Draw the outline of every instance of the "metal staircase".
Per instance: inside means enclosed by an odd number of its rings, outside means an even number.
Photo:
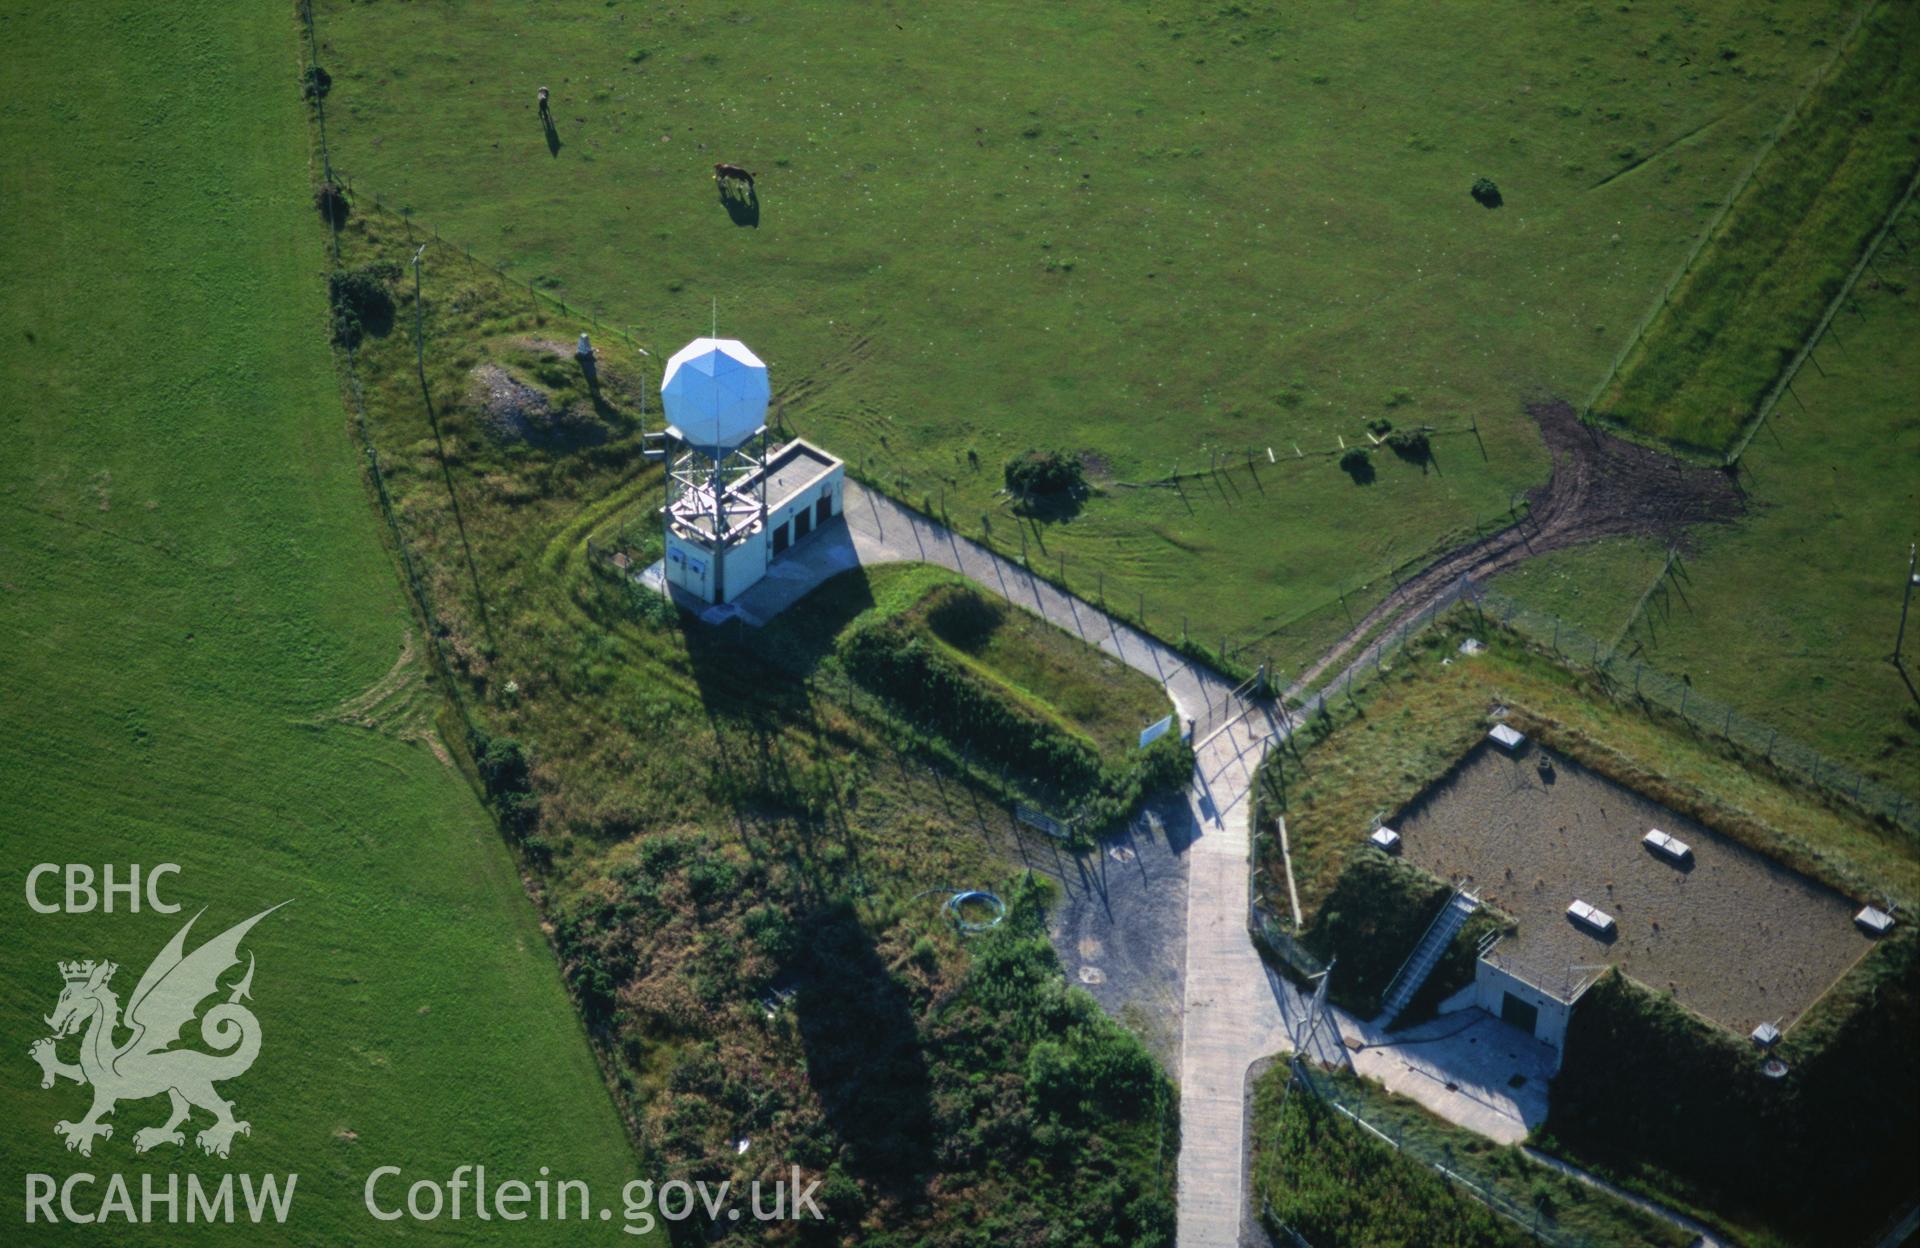
[[[1454,936],[1479,906],[1479,899],[1462,888],[1457,888],[1440,910],[1390,984],[1383,998],[1383,1010],[1379,1020],[1380,1026],[1389,1026],[1408,1005],[1428,977]]]

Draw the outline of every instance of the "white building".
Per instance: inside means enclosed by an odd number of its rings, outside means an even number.
[[[770,394],[765,364],[737,339],[698,338],[669,359],[661,384],[669,440],[664,571],[668,584],[706,603],[731,603],[765,576],[771,563],[842,510],[844,468],[840,460],[798,438],[769,452],[764,414]]]

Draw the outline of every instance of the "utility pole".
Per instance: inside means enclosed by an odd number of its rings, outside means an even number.
[[[423,304],[421,294],[421,263],[427,244],[423,242],[414,255],[411,262],[415,280],[416,330],[416,345],[417,367],[424,386]]]
[[[1900,622],[1894,650],[1891,657],[1895,663],[1899,664],[1904,638],[1904,632],[1907,620],[1910,602],[1917,579],[1916,574],[1916,545],[1910,542],[1909,567],[1903,594],[1903,601]]]

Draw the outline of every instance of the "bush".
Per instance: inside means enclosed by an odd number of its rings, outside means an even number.
[[[1370,449],[1355,446],[1349,448],[1340,456],[1339,465],[1357,484],[1363,485],[1371,483],[1375,478]]]
[[[1084,470],[1078,458],[1058,451],[1042,451],[1031,450],[1007,462],[1004,471],[1005,487],[1016,497],[1023,500],[1036,497],[1061,498],[1078,498],[1087,491]]]
[[[1431,446],[1428,434],[1425,430],[1397,430],[1386,435],[1387,446],[1399,457],[1409,462],[1423,465],[1431,459]]]
[[[841,642],[841,655],[849,670],[919,723],[940,733],[963,749],[1033,779],[1047,779],[1067,793],[1083,793],[1097,788],[1104,770],[1092,745],[1006,702],[921,638],[893,621],[881,621],[855,629]]]
[[[1130,814],[1144,798],[1155,792],[1185,786],[1195,765],[1191,745],[1178,735],[1165,734],[1146,749],[1132,752],[1122,766],[1105,764],[1090,742],[1006,699],[899,620],[879,620],[856,628],[840,641],[840,657],[846,668],[917,724],[936,733],[966,753],[1005,768],[1029,784],[1075,806],[1086,830],[1100,829]],[[975,623],[962,618],[960,628]]]
[[[387,284],[401,276],[400,266],[392,262],[374,262],[357,268],[339,270],[329,274],[329,297],[333,315],[333,336],[336,343],[347,348],[356,347],[365,335],[384,336],[391,328],[395,310],[393,300]]]
[[[323,99],[330,92],[331,82],[330,74],[322,67],[315,65],[308,68],[302,76],[303,97],[309,100]]]
[[[350,212],[350,205],[343,191],[333,182],[325,182],[316,190],[314,198],[316,208],[331,228],[337,230],[344,225]]]
[[[1504,203],[1503,198],[1496,184],[1490,178],[1480,177],[1473,184],[1470,193],[1475,200],[1489,209],[1498,208]]]

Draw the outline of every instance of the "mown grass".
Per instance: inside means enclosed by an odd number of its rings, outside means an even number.
[[[1138,747],[1140,731],[1173,711],[1161,685],[1034,615],[997,601],[964,584],[955,583],[932,590],[907,616],[955,653],[966,657],[971,667],[1015,695],[1036,701],[1066,727],[1087,737],[1109,763],[1124,762]]]
[[[707,327],[711,315],[769,359],[785,421],[906,502],[932,505],[1005,551],[1039,546],[1075,586],[1144,613],[1152,630],[1293,668],[1346,626],[1340,591],[1361,611],[1390,587],[1385,574],[1499,514],[1547,469],[1524,399],[1585,394],[1852,10],[1837,1],[1762,13],[1738,2],[1321,10],[1265,6],[962,5],[875,21],[822,1],[750,13],[704,3],[665,12],[627,4],[562,9],[521,1],[469,12],[417,5],[320,5],[337,160],[357,182],[536,283],[633,327],[657,356]],[[1097,494],[1069,523],[1033,525],[1000,510],[1001,465],[1033,446],[1085,453]],[[1334,460],[1379,417],[1437,428],[1425,468],[1381,454],[1375,484],[1357,487]],[[742,161],[760,174],[758,229],[735,227],[708,176],[714,160]],[[539,84],[555,90],[558,152],[550,152],[531,103]],[[1481,174],[1500,183],[1506,206],[1489,211],[1468,194]],[[1177,466],[1182,488],[1143,488]]]
[[[512,861],[465,781],[431,752],[437,694],[348,442],[327,343],[322,243],[308,198],[306,129],[295,75],[297,30],[288,7],[193,3],[9,7],[10,104],[0,115],[7,212],[0,216],[0,356],[11,392],[0,476],[0,770],[7,778],[0,833],[8,937],[0,954],[10,1072],[0,1087],[0,1163],[11,1176],[0,1210],[18,1244],[413,1243],[419,1229],[371,1220],[361,1186],[378,1164],[444,1180],[455,1165],[484,1162],[493,1177],[577,1176],[617,1210],[619,1185],[641,1174]],[[90,1160],[65,1151],[52,1123],[83,1116],[87,1093],[69,1082],[44,1092],[23,1056],[62,987],[56,959],[114,958],[124,994],[187,916],[206,906],[196,938],[287,900],[248,937],[264,1046],[252,1070],[219,1086],[251,1128],[224,1161],[199,1152],[134,1154],[132,1132],[165,1117],[165,1099],[122,1103]],[[21,1174],[100,1175],[74,1191],[82,1209],[102,1198],[106,1174],[154,1175],[299,1174],[285,1226],[24,1226]],[[181,866],[161,892],[182,914],[33,914],[23,877],[38,862]],[[474,1222],[435,1224],[436,1243],[578,1243],[574,1224]]]
[[[1910,684],[1920,660],[1920,630],[1909,628],[1902,668],[1889,661],[1897,634],[1908,543],[1919,535],[1912,518],[1920,504],[1913,465],[1920,460],[1920,424],[1912,413],[1912,343],[1920,338],[1920,253],[1888,242],[1858,285],[1819,356],[1820,366],[1805,368],[1741,460],[1749,511],[1738,527],[1698,529],[1682,552],[1673,578],[1635,615],[1632,609],[1662,570],[1664,553],[1648,542],[1614,542],[1545,557],[1501,578],[1497,587],[1601,640],[1619,639],[1617,654],[1687,678],[1696,690],[1817,749],[1836,761],[1920,801],[1920,701]],[[1910,205],[1897,228],[1904,238],[1920,232],[1920,205]]]
[[[1854,897],[1910,906],[1920,886],[1920,850],[1909,837],[1868,821],[1724,745],[1641,708],[1625,690],[1603,688],[1552,662],[1541,650],[1464,610],[1377,680],[1368,679],[1302,736],[1301,752],[1276,752],[1261,776],[1261,818],[1285,814],[1295,878],[1310,919],[1305,939],[1363,973],[1353,1001],[1364,1009],[1418,936],[1441,886],[1379,880],[1381,856],[1364,846],[1365,832],[1418,795],[1484,732],[1490,707],[1505,706],[1511,722],[1550,746]],[[1582,1041],[1589,1007],[1583,999],[1567,1049],[1567,1075],[1556,1085],[1551,1137],[1570,1155],[1765,1238],[1786,1242],[1821,1242],[1807,1211],[1843,1202],[1869,1223],[1893,1201],[1890,1175],[1908,1163],[1896,1145],[1858,1151],[1847,1141],[1860,1098],[1848,1075],[1891,1063],[1916,993],[1910,951],[1899,941],[1880,946],[1806,1013],[1785,1056],[1813,1081],[1805,1092],[1761,1080],[1746,1042],[1669,1005],[1651,1022],[1636,1009],[1593,1011],[1595,1032]],[[1262,836],[1263,886],[1276,913],[1286,905],[1276,838]],[[1814,1158],[1826,1156],[1862,1159],[1817,1170],[1825,1202],[1795,1195],[1800,1169],[1815,1177]],[[1909,1084],[1889,1078],[1882,1089],[1891,1123],[1913,1113]],[[1477,658],[1458,655],[1456,642],[1469,631],[1490,644]],[[1774,1160],[1768,1151],[1790,1136],[1805,1164]],[[1864,1157],[1895,1153],[1884,1174]],[[1777,1180],[1755,1184],[1749,1176],[1777,1167]],[[1384,935],[1400,946],[1393,952],[1372,948]],[[1392,906],[1412,896],[1425,908]],[[1631,1000],[1652,995],[1632,986]]]
[[[661,470],[644,458],[638,393],[659,378],[652,362],[611,353],[599,363],[597,391],[567,379],[576,324],[549,319],[524,295],[446,246],[427,249],[421,303],[400,283],[395,332],[368,340],[358,354],[373,440],[474,722],[483,775],[541,893],[577,1001],[615,1074],[646,1156],[669,1175],[771,1179],[795,1163],[827,1180],[830,1242],[884,1243],[895,1234],[947,1245],[985,1242],[1009,1227],[1127,1225],[1148,1242],[1163,1240],[1172,1187],[1171,1091],[1156,1068],[1142,1106],[1079,1101],[1072,1089],[1106,1078],[1126,1036],[1058,994],[1058,966],[1020,953],[1021,977],[994,995],[970,987],[976,951],[941,915],[953,889],[1005,886],[1012,820],[1006,794],[936,729],[890,712],[843,663],[840,640],[853,628],[899,620],[947,577],[912,568],[843,574],[762,630],[703,625],[588,552],[618,544],[646,552],[661,496]],[[496,366],[514,374],[547,371],[566,439],[501,420],[475,375]],[[416,245],[396,219],[359,213],[340,236],[349,266],[406,258]]]
[[[1501,1146],[1437,1118],[1414,1103],[1346,1074],[1317,1076],[1350,1109],[1401,1146],[1398,1151],[1300,1087],[1285,1095],[1290,1071],[1277,1063],[1256,1084],[1253,1163],[1256,1197],[1272,1209],[1275,1218],[1317,1245],[1385,1248],[1439,1245],[1529,1245],[1537,1242],[1568,1243],[1590,1248],[1683,1247],[1693,1237],[1617,1198],[1531,1160],[1514,1147]],[[1436,1162],[1507,1203],[1514,1216],[1501,1216],[1470,1192],[1433,1171]]]
[[[1920,10],[1910,3],[1875,4],[1858,32],[1769,152],[1717,231],[1593,409],[1610,423],[1691,451],[1717,454],[1729,450],[1838,291],[1867,243],[1920,164]]]

